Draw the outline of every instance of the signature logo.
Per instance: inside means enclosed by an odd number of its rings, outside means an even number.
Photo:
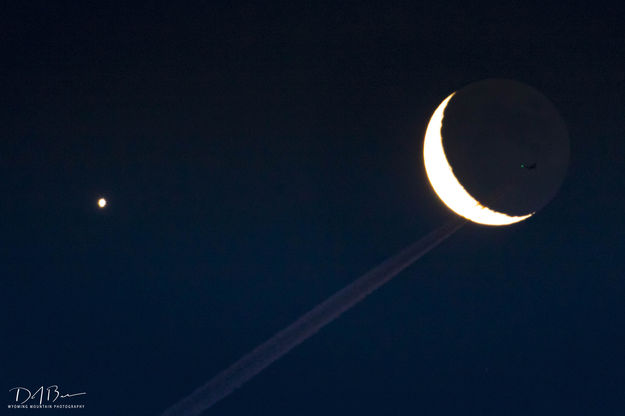
[[[67,407],[59,405],[64,400],[61,400],[88,394],[86,392],[70,393],[62,393],[58,385],[52,385],[45,387],[42,385],[33,390],[20,386],[9,389],[9,392],[14,399],[15,405],[23,405],[23,407],[45,406],[48,405],[51,407]],[[81,407],[85,405],[77,405]]]

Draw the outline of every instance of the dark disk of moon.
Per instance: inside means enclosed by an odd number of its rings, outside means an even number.
[[[565,124],[552,102],[535,89],[517,81],[498,79],[489,79],[471,84],[455,93],[445,108],[441,131],[445,154],[455,176],[469,194],[487,208],[513,216],[519,216],[536,212],[552,199],[565,177],[569,158],[569,139]]]

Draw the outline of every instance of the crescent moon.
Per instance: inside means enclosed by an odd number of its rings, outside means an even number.
[[[445,99],[434,112],[428,124],[425,135],[423,153],[426,172],[431,185],[438,196],[444,203],[448,207],[457,214],[469,220],[480,224],[496,226],[507,225],[522,221],[532,216],[534,212],[523,216],[510,216],[503,213],[494,211],[484,206],[469,194],[454,175],[453,170],[446,157],[443,145],[441,130],[445,109],[455,92]]]

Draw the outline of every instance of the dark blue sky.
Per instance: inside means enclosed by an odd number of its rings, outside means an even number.
[[[0,160],[2,171],[0,206],[3,319],[2,379],[4,388],[58,384],[67,393],[86,391],[86,409],[66,412],[93,415],[153,415],[159,413],[336,290],[451,217],[429,187],[421,160],[422,137],[430,114],[445,96],[473,81],[493,77],[516,79],[534,86],[552,100],[567,123],[572,142],[569,175],[556,198],[531,220],[499,230],[470,224],[400,276],[215,407],[210,415],[535,414],[622,414],[625,407],[625,222],[624,218],[625,45],[623,8],[603,11],[568,5],[489,7],[400,4],[380,7],[368,2],[336,4],[224,3],[106,6],[79,2],[6,5],[1,14],[3,54]],[[109,198],[109,208],[100,212],[95,205],[100,194]]]

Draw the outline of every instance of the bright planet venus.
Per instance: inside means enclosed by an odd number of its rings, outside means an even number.
[[[107,204],[107,200],[104,198],[100,198],[97,203],[99,208],[101,209],[105,208]]]
[[[435,192],[445,205],[457,214],[475,223],[492,226],[510,225],[529,218],[550,200],[560,186],[568,166],[569,150],[568,134],[565,125],[552,103],[535,89],[519,82],[509,80],[491,79],[474,83],[448,96],[435,110],[426,129],[423,151],[425,169],[431,185]]]

